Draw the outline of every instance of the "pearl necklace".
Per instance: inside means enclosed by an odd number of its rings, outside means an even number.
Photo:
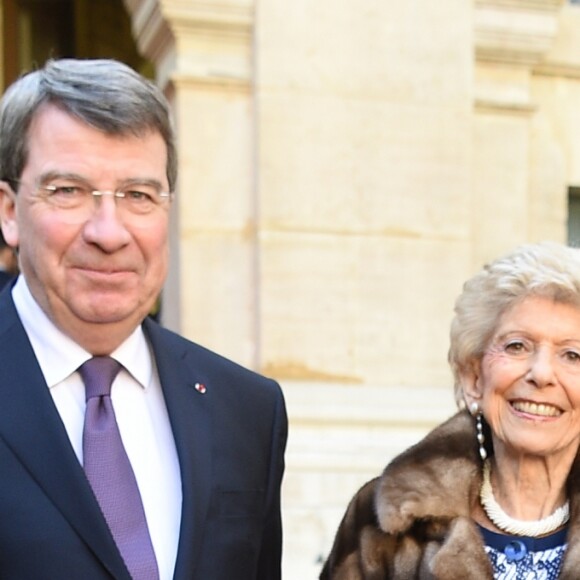
[[[536,537],[544,535],[554,531],[564,525],[569,519],[569,500],[562,506],[555,510],[553,514],[543,519],[535,521],[525,521],[513,519],[505,513],[494,498],[490,478],[490,461],[486,460],[483,467],[483,479],[480,492],[480,499],[482,506],[491,522],[499,529],[510,534],[520,536]]]

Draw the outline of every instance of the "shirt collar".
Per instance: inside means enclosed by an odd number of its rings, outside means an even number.
[[[32,296],[24,277],[20,275],[12,290],[12,294],[16,309],[31,343],[37,359],[49,388],[57,385],[77,370],[79,366],[93,356],[54,325]],[[152,356],[140,324],[133,332],[111,355],[145,388],[150,384],[152,369]]]

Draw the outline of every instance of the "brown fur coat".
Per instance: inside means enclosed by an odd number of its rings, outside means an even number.
[[[387,466],[382,475],[363,486],[351,501],[338,530],[332,550],[320,576],[320,580],[466,580],[486,580],[494,578],[479,529],[470,516],[472,507],[478,500],[482,472],[473,420],[466,411],[461,411],[429,434],[420,442],[396,458]],[[580,462],[577,458],[568,479],[571,508],[567,548],[560,577],[564,580],[578,580],[580,576]]]

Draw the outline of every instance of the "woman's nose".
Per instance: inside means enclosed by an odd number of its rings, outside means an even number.
[[[556,380],[553,357],[552,353],[547,348],[538,348],[530,359],[530,366],[526,378],[538,387],[549,386],[555,384]]]

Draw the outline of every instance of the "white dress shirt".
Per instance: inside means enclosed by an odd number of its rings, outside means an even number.
[[[134,471],[142,499],[151,538],[159,568],[160,580],[170,580],[174,573],[181,519],[182,492],[179,463],[166,407],[153,357],[140,325],[111,355],[123,366],[112,386],[111,397],[122,440]],[[12,290],[13,299],[73,448],[81,464],[83,460],[82,441],[85,407],[85,388],[77,368],[92,356],[58,329],[44,313],[32,296],[22,274]]]

